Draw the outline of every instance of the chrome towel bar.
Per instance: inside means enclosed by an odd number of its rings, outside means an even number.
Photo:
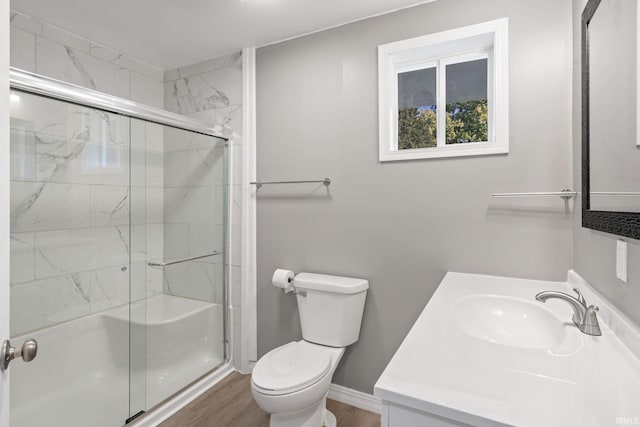
[[[517,193],[496,193],[492,194],[492,197],[499,198],[510,198],[533,197],[554,197],[552,196],[560,197],[565,200],[568,200],[577,196],[577,192],[573,191],[569,189],[564,189],[559,192],[539,192]]]
[[[311,183],[321,183],[328,187],[331,183],[331,178],[325,178],[321,180],[306,180],[284,181],[264,181],[250,182],[250,184],[255,185],[259,188],[263,185],[268,184],[288,184]]]
[[[213,256],[222,254],[222,252],[218,251],[214,251],[214,252],[209,254],[182,259],[168,262],[156,263],[158,262],[148,262],[147,265],[153,267],[163,267],[184,262],[196,260]]]
[[[591,197],[592,196],[614,196],[627,197],[631,197],[640,196],[640,192],[590,192]]]

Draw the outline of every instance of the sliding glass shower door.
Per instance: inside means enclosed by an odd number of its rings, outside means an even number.
[[[11,425],[16,427],[42,425],[86,425],[88,419],[100,426],[122,425],[129,416],[129,334],[127,325],[105,327],[104,317],[95,315],[130,303],[130,291],[130,125],[129,118],[13,90],[10,95],[11,115],[11,292],[11,339],[15,346],[32,337],[38,342],[38,356],[30,363],[13,362],[11,366]]]
[[[11,362],[11,426],[121,426],[140,413],[147,411],[216,367],[226,360],[226,277],[225,264],[227,177],[226,140],[17,90],[11,91],[11,344],[18,346],[31,337],[38,341],[38,354],[32,362]]]

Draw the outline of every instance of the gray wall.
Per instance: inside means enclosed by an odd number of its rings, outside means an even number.
[[[635,322],[640,324],[640,311],[638,303],[640,299],[640,241],[627,239],[628,243],[628,283],[625,284],[616,278],[616,244],[617,236],[587,229],[581,226],[581,205],[578,200],[574,214],[573,237],[574,269],[584,278]],[[573,26],[574,30],[574,74],[573,149],[574,181],[577,187],[581,185],[581,98],[580,75],[580,17],[587,0],[574,0]]]
[[[373,385],[447,271],[460,271],[563,281],[571,264],[571,211],[558,199],[491,199],[491,192],[557,190],[571,186],[571,102],[571,3],[552,0],[446,0],[423,5],[259,49],[257,53],[257,170],[259,179],[307,179],[328,176],[334,181],[327,192],[321,185],[265,186],[258,193],[258,350],[260,356],[278,345],[301,338],[295,298],[270,285],[272,271],[278,268],[368,278],[370,283],[360,340],[348,348],[333,382],[371,394]],[[509,16],[510,62],[510,153],[506,155],[382,163],[378,162],[377,45]]]

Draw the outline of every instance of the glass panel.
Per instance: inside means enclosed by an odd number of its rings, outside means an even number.
[[[488,59],[483,59],[446,65],[446,144],[453,144],[473,142],[488,142],[488,110],[487,81]]]
[[[437,146],[437,112],[436,106],[437,94],[436,85],[437,67],[433,67],[407,72],[398,73],[398,150],[433,147]]]
[[[148,408],[146,400],[147,386],[147,362],[146,345],[147,331],[146,326],[147,298],[162,293],[162,278],[150,271],[147,264],[153,257],[162,257],[162,215],[162,206],[157,203],[158,193],[162,193],[162,140],[155,144],[151,144],[152,134],[149,127],[156,126],[137,119],[131,119],[131,153],[130,172],[131,186],[130,209],[131,252],[130,271],[131,284],[130,288],[129,325],[129,374],[130,378],[129,391],[129,413],[130,417]]]
[[[225,272],[226,176],[226,148],[223,140],[217,138],[159,125],[146,124],[147,171],[147,260],[160,265],[147,266],[146,331],[146,406],[150,408],[175,393],[222,363],[225,357]]]
[[[154,406],[223,363],[226,356],[226,266],[227,152],[224,140],[142,121],[12,90],[11,99],[11,338],[17,346],[32,336],[40,343],[38,357],[28,364],[12,363],[11,400],[11,426],[122,426],[129,417]]]
[[[12,363],[11,368],[11,426],[121,426],[128,417],[129,279],[130,234],[129,219],[129,119],[124,117],[13,90],[10,97],[11,115],[11,339],[17,346],[29,338],[35,338],[39,344],[38,356],[30,363]]]

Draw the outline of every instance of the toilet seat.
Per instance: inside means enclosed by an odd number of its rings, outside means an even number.
[[[255,366],[252,373],[252,381],[255,388],[261,393],[269,395],[281,395],[295,392],[308,387],[319,381],[331,370],[331,357],[329,353],[324,351],[319,351],[318,346],[304,341],[288,343],[273,350],[262,357]]]

